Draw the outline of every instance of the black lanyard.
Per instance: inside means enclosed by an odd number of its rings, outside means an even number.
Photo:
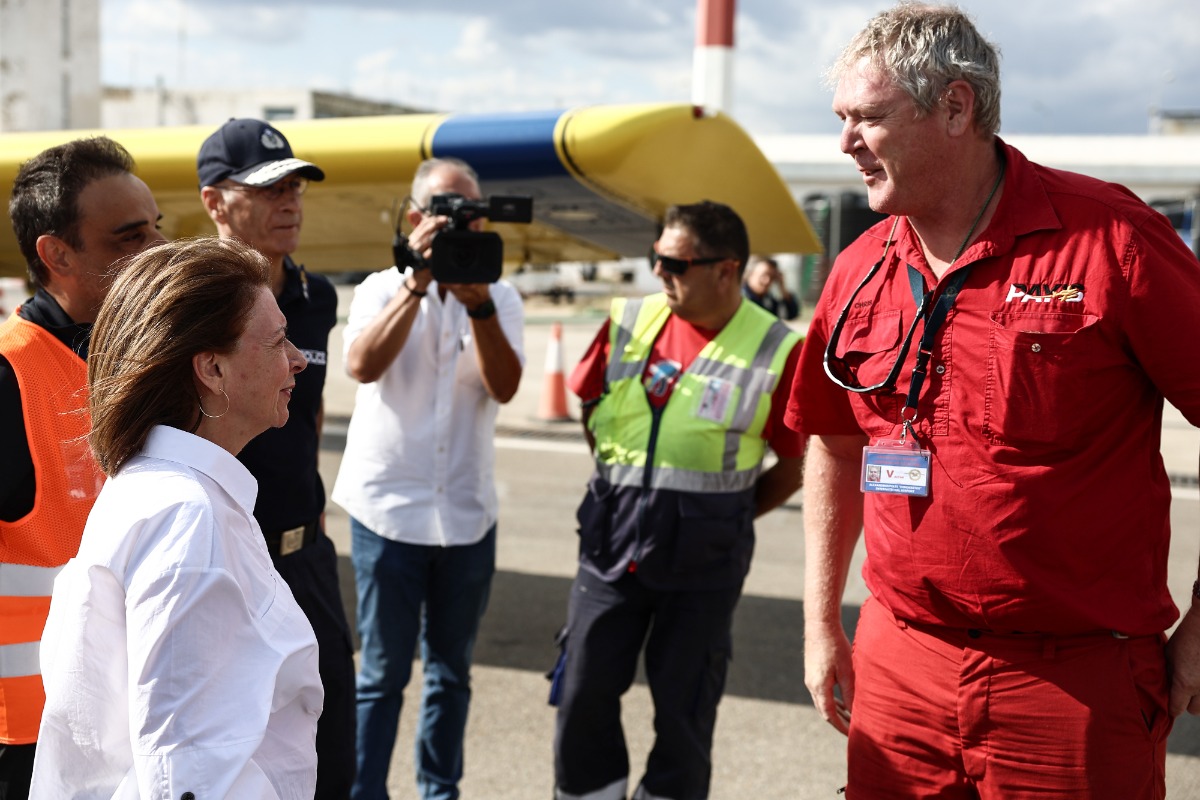
[[[969,273],[972,265],[967,265],[954,272],[941,284],[942,290],[927,317],[924,330],[918,345],[915,362],[903,411],[912,411],[912,415],[904,420],[905,434],[916,419],[919,395],[926,376],[936,334],[945,321],[956,300],[957,296]],[[918,310],[926,306],[934,290],[926,294],[924,277],[911,264],[907,268],[911,291]]]
[[[942,284],[942,291],[927,318],[924,331],[918,346],[915,363],[903,412],[912,411],[912,417],[905,415],[901,437],[903,442],[917,417],[917,409],[920,391],[926,378],[928,362],[932,354],[934,337],[944,322],[957,296],[969,273],[971,265],[966,265],[950,275]],[[967,247],[975,231],[1001,184],[1005,173],[1006,159],[1003,150],[999,150],[999,172],[988,196],[949,265],[955,264]],[[913,267],[908,265],[910,287],[919,312],[926,307],[929,299],[925,291],[924,277]]]

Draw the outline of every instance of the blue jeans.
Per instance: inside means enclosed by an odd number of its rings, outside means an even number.
[[[388,771],[397,733],[403,693],[411,675],[415,647],[419,637],[424,668],[424,685],[416,744],[416,775],[420,797],[426,800],[456,800],[463,769],[463,741],[470,698],[469,670],[479,625],[487,605],[495,563],[495,526],[475,545],[448,547],[405,544],[382,538],[351,517],[352,557],[356,577],[358,626],[362,643],[360,671],[356,683],[357,727],[357,775],[351,796],[356,800],[386,800]]]

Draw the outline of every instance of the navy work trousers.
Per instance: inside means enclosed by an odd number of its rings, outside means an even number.
[[[349,796],[355,773],[355,680],[352,642],[339,587],[335,546],[322,530],[312,543],[286,556],[273,556],[274,567],[289,587],[313,628],[319,647],[318,666],[324,692],[324,707],[317,726],[316,747],[318,761],[315,800],[346,800]]]
[[[610,584],[581,568],[573,585],[570,598],[555,740],[556,796],[563,799],[610,794],[624,798],[629,774],[629,760],[620,715],[620,698],[634,681],[638,657],[644,645],[646,674],[655,707],[655,740],[639,790],[640,795],[673,800],[704,800],[708,795],[711,772],[711,750],[717,710],[732,653],[731,625],[742,586],[709,591],[658,591],[644,586],[634,574],[626,574]]]

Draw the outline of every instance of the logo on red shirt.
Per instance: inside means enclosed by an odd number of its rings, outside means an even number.
[[[1056,301],[1076,303],[1084,300],[1084,283],[1012,283],[1005,301],[1010,303],[1018,301],[1022,303],[1034,302],[1045,303]]]

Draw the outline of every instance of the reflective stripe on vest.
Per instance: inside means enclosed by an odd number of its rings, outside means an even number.
[[[23,744],[36,741],[44,699],[39,672],[38,651],[55,575],[76,554],[88,514],[104,480],[86,444],[90,425],[87,413],[86,363],[48,331],[14,314],[0,326],[0,351],[7,359],[20,387],[22,409],[34,472],[35,494],[33,509],[23,518],[10,522],[0,521],[0,623],[4,645],[0,649],[0,743]]]
[[[21,564],[12,564],[0,563],[0,597],[34,597],[51,595],[54,581],[64,565],[52,567],[40,567]]]
[[[729,322],[681,374],[662,414],[662,424],[672,435],[656,442],[653,468],[646,483],[645,469],[652,411],[641,383],[655,339],[671,314],[661,293],[639,300],[614,300],[610,324],[610,345],[605,397],[589,421],[597,439],[597,471],[609,484],[706,493],[737,492],[752,489],[759,475],[765,444],[760,436],[770,411],[770,401],[791,348],[800,336],[771,315],[744,301]],[[701,419],[693,412],[707,388],[719,385],[726,407],[722,419]]]
[[[667,489],[690,492],[717,493],[740,491],[753,487],[760,471],[758,467],[740,471],[725,471],[713,473],[656,465],[651,475],[648,489]],[[645,465],[633,465],[597,463],[597,473],[614,486],[627,486],[642,487],[644,478]]]
[[[39,663],[39,652],[40,642],[34,642],[27,643],[0,645],[0,679],[22,677],[40,674]]]

